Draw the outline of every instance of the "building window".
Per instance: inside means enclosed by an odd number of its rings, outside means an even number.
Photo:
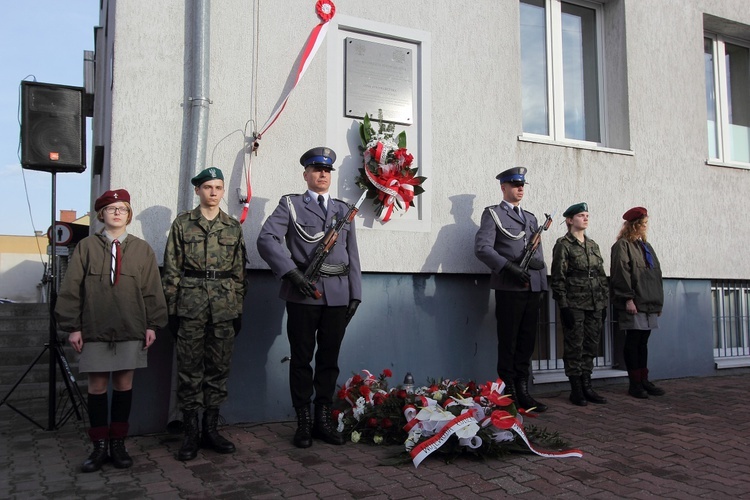
[[[524,134],[543,136],[556,140],[570,140],[601,144],[603,135],[602,128],[602,85],[601,42],[602,8],[599,4],[584,2],[566,2],[558,0],[521,0],[520,11],[523,128]]]
[[[729,163],[737,163],[746,168],[750,168],[750,44],[730,40],[722,36],[706,33],[704,40],[704,49],[707,113],[708,143],[708,159]]]
[[[728,281],[714,281],[712,285],[712,308],[714,357],[718,362],[730,358],[750,357],[750,282]]]

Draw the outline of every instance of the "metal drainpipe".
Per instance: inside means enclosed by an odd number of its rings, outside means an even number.
[[[210,0],[194,0],[192,12],[192,30],[190,44],[192,67],[191,73],[190,118],[188,145],[187,167],[188,180],[205,168],[209,114],[210,36]],[[183,210],[193,209],[192,196],[185,198],[186,206],[182,206]]]

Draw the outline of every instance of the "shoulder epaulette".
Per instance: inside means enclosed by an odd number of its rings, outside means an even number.
[[[292,193],[288,194],[282,195],[282,198],[289,196],[300,196],[303,194],[297,193]]]

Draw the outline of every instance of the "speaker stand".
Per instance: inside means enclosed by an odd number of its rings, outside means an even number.
[[[55,430],[65,424],[74,413],[79,421],[83,419],[82,409],[86,411],[86,404],[76,380],[71,371],[62,346],[58,338],[57,329],[54,313],[57,297],[57,278],[55,274],[56,270],[57,248],[54,231],[56,219],[56,171],[52,169],[51,211],[52,217],[51,257],[49,268],[49,275],[46,279],[49,292],[49,339],[40,353],[0,402],[0,406],[6,405],[14,411],[39,427],[48,431]],[[46,428],[7,401],[11,395],[31,370],[41,359],[45,352],[49,352],[48,416],[48,424]],[[57,395],[56,370],[59,366],[66,391],[72,407],[62,414],[57,421]]]

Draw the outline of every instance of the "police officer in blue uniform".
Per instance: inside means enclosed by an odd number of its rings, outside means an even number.
[[[527,168],[515,167],[504,171],[495,177],[501,182],[503,200],[500,204],[488,207],[483,212],[480,226],[475,239],[475,255],[491,269],[490,287],[495,290],[498,346],[497,373],[506,384],[506,392],[511,394],[517,406],[542,413],[547,409],[546,405],[534,399],[528,392],[528,380],[531,357],[534,350],[542,292],[547,291],[547,279],[541,243],[537,249],[526,271],[520,265],[526,245],[539,225],[534,214],[520,208],[520,204],[525,192]]]
[[[354,221],[345,225],[323,266],[320,279],[313,285],[306,278],[303,271],[308,266],[325,234],[336,222],[347,214],[347,204],[330,196],[329,191],[336,154],[331,148],[319,147],[307,151],[300,159],[308,189],[303,194],[284,195],[261,229],[257,242],[258,251],[276,276],[282,278],[280,297],[287,302],[287,333],[291,349],[290,374],[290,388],[292,400],[298,419],[298,427],[293,440],[295,446],[302,448],[311,447],[313,437],[335,445],[343,444],[344,440],[331,419],[331,407],[339,373],[338,357],[347,324],[356,311],[361,299],[361,273]],[[314,395],[315,409],[314,425],[310,410],[310,402]],[[315,353],[315,370],[310,366]],[[316,299],[316,289],[323,295]]]

